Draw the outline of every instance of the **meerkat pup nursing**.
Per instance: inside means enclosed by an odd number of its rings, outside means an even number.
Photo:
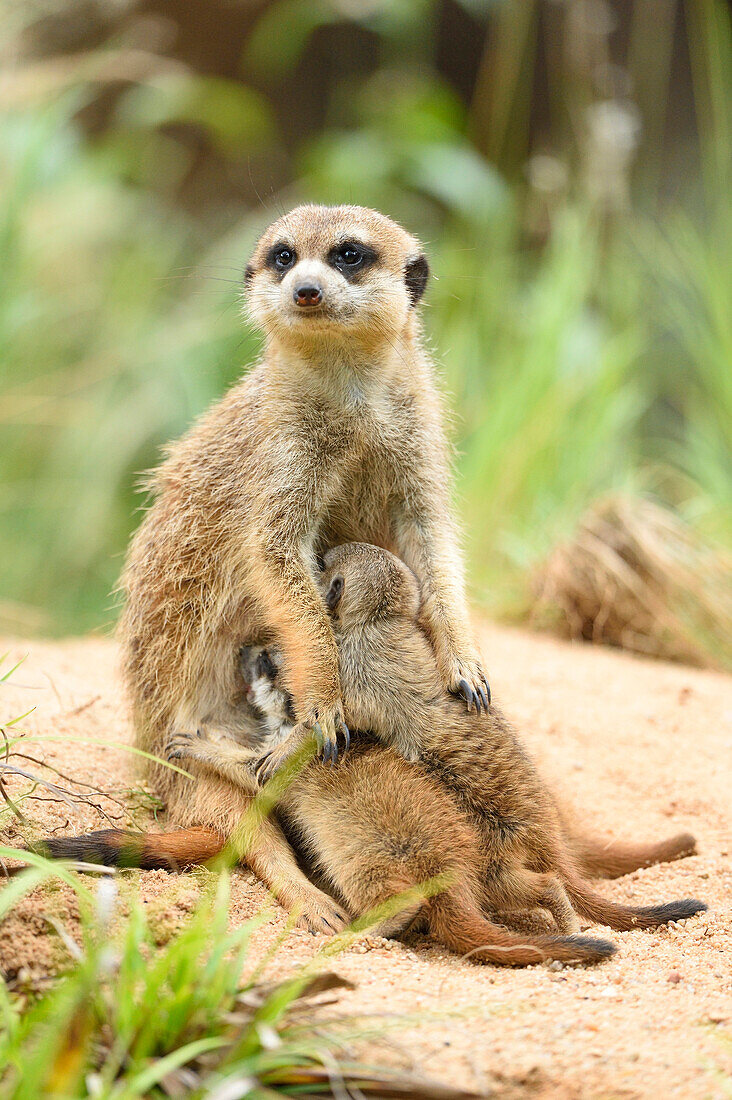
[[[596,893],[583,879],[581,865],[573,856],[573,841],[564,828],[557,804],[505,717],[493,705],[483,720],[455,705],[456,701],[442,690],[438,670],[423,628],[421,591],[418,579],[405,563],[387,551],[373,545],[355,544],[338,546],[325,554],[319,584],[333,621],[339,650],[341,682],[349,721],[354,729],[368,730],[409,759],[417,758],[445,783],[480,828],[489,866],[488,899],[492,910],[538,907],[549,908],[563,932],[577,928],[575,913],[618,930],[652,927],[705,910],[705,903],[689,898],[659,906],[635,907],[616,905]],[[289,751],[287,744],[279,743],[259,773],[265,779]],[[686,834],[675,841],[680,853],[693,850],[694,840]]]
[[[345,912],[356,918],[408,890],[416,894],[380,928],[383,934],[396,934],[417,922],[452,949],[482,961],[520,965],[547,959],[596,963],[614,951],[610,942],[578,935],[577,914],[618,929],[648,928],[690,916],[706,907],[692,898],[657,906],[633,907],[614,904],[596,893],[583,878],[584,873],[615,875],[694,852],[694,839],[685,834],[657,845],[594,844],[564,825],[554,801],[507,722],[494,707],[480,720],[442,690],[432,650],[420,623],[420,592],[415,576],[392,554],[372,546],[350,545],[325,553],[319,584],[335,626],[346,717],[355,729],[371,729],[386,745],[359,734],[351,751],[330,769],[318,762],[305,765],[284,788],[277,812],[287,836],[336,898],[322,914],[321,931],[341,927]],[[249,646],[242,651],[241,668],[249,706],[263,718],[263,742],[272,746],[269,759],[261,760],[262,743],[247,748],[229,739],[211,740],[202,734],[174,733],[166,748],[167,757],[200,775],[185,806],[177,806],[177,818],[189,826],[176,833],[136,837],[113,830],[80,838],[49,838],[45,849],[53,854],[116,863],[124,860],[148,866],[192,863],[212,855],[211,826],[218,830],[218,847],[234,832],[237,789],[244,808],[256,774],[283,764],[303,736],[293,735],[294,711],[281,677],[282,664],[278,651]],[[557,934],[536,934],[537,910],[549,910]],[[506,928],[519,918],[534,925],[529,935],[518,935]],[[218,800],[211,801],[211,783],[218,783]]]

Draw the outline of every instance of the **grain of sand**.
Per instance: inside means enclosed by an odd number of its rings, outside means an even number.
[[[515,971],[474,965],[419,937],[405,944],[373,939],[356,944],[338,958],[335,968],[358,985],[341,999],[337,1010],[359,1016],[410,1017],[406,1025],[390,1030],[378,1047],[390,1059],[434,1077],[499,1097],[624,1098],[722,1098],[732,1096],[732,828],[732,679],[721,674],[688,669],[488,625],[482,629],[482,650],[489,655],[493,690],[560,795],[580,810],[590,829],[608,837],[657,839],[685,828],[697,835],[701,854],[677,863],[645,869],[601,888],[615,900],[640,904],[686,896],[702,897],[711,908],[680,926],[651,932],[609,933],[619,945],[618,956],[596,968],[552,970],[543,965]],[[133,758],[116,746],[130,742],[130,730],[115,669],[116,650],[112,641],[88,639],[58,644],[10,641],[0,648],[27,660],[7,684],[0,685],[0,720],[36,708],[22,724],[29,734],[28,751],[74,777],[113,793],[138,785]],[[0,929],[0,963],[7,973],[42,977],[63,959],[63,949],[44,917],[50,913],[74,933],[77,913],[72,893],[64,888],[29,895]],[[174,929],[193,905],[201,884],[195,875],[139,872],[141,895],[163,924]],[[105,826],[99,811],[89,806],[31,800],[24,805],[40,831],[77,832]],[[282,977],[324,945],[323,939],[293,930],[267,969],[270,978]],[[246,870],[235,875],[230,921],[239,923],[269,903],[267,893]],[[254,950],[259,957],[284,930],[284,914],[277,909],[255,937]],[[99,803],[113,819],[123,812],[118,802],[103,798]],[[31,742],[33,736],[53,734],[60,740]],[[18,843],[21,833],[11,830],[4,839]]]

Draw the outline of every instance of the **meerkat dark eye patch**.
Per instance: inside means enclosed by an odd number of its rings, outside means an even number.
[[[281,242],[272,246],[267,254],[266,261],[266,265],[274,270],[278,275],[283,276],[295,264],[297,257],[295,249]]]
[[[413,307],[420,300],[424,293],[429,276],[429,266],[426,257],[422,254],[415,258],[408,261],[405,267],[405,281]]]
[[[329,264],[337,269],[347,280],[376,262],[378,257],[375,251],[368,246],[356,241],[347,241],[331,249],[328,255],[327,260]]]
[[[337,575],[332,578],[331,584],[325,598],[325,603],[331,612],[336,610],[341,601],[344,589],[344,579],[341,575]]]

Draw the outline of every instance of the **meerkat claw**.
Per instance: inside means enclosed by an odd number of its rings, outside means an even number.
[[[168,761],[175,759],[180,759],[188,755],[189,751],[190,743],[195,737],[201,737],[200,731],[196,731],[196,734],[192,734],[183,732],[174,734],[167,743],[164,750],[165,756]]]
[[[459,681],[460,691],[466,702],[469,710],[474,706],[477,714],[480,710],[480,705],[477,696],[464,678]]]
[[[254,770],[255,777],[258,785],[263,786],[267,783],[274,773],[276,769],[275,763],[271,758],[271,754],[267,754],[256,763]]]
[[[342,719],[339,723],[340,731],[342,735],[344,743],[343,751],[346,752],[350,749],[350,732],[348,727]]]
[[[490,690],[489,688],[487,697],[483,687],[480,683],[478,686],[478,692],[482,702],[485,713],[489,712],[488,711],[490,700]]]

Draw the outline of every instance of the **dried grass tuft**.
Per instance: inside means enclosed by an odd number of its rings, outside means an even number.
[[[601,499],[585,514],[572,538],[559,546],[534,574],[532,619],[567,637],[616,646],[633,652],[709,667],[732,667],[732,556],[722,549],[708,545],[677,513],[647,498],[619,494]]]

